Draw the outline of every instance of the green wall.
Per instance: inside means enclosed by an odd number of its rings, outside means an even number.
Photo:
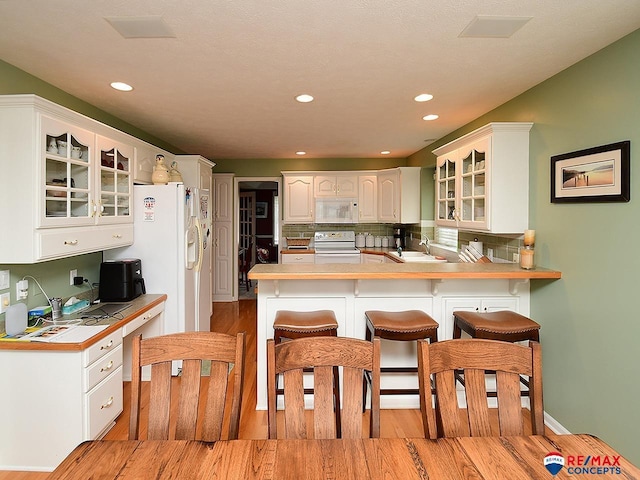
[[[636,343],[640,335],[640,323],[631,301],[637,293],[638,280],[635,276],[640,266],[634,240],[640,237],[639,173],[634,166],[640,142],[640,29],[526,92],[409,158],[409,165],[432,165],[434,160],[431,150],[461,135],[492,121],[521,121],[534,122],[530,137],[530,227],[536,230],[536,255],[538,265],[562,271],[562,279],[557,281],[532,281],[531,316],[542,325],[541,338],[543,349],[545,410],[565,427],[575,433],[587,432],[599,436],[634,463],[640,465],[638,406],[640,399],[640,362]],[[601,204],[550,204],[550,156],[623,140],[631,140],[631,201],[627,203]]]

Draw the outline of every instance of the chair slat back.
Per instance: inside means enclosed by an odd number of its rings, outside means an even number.
[[[341,420],[342,438],[361,438],[363,417],[362,393],[365,370],[371,372],[373,381],[370,436],[379,437],[379,387],[380,375],[379,352],[379,339],[375,339],[371,342],[357,339],[338,337],[310,337],[287,341],[277,345],[270,339],[267,343],[268,391],[268,410],[269,438],[277,438],[276,403],[277,376],[283,375],[284,405],[284,438],[309,438],[311,429],[315,438],[336,438],[336,428],[333,391],[333,375],[334,367],[342,367],[342,413]],[[306,426],[303,377],[305,369],[313,369],[314,405],[312,429]]]
[[[520,375],[529,376],[532,432],[541,435],[544,431],[542,391],[542,367],[540,343],[531,342],[526,346],[500,341],[475,339],[465,340],[456,339],[432,344],[424,341],[418,341],[418,360],[420,387],[420,399],[425,435],[429,438],[461,436],[524,435],[524,418],[521,404]],[[498,409],[498,431],[492,431],[489,413],[485,376],[486,371],[495,371]],[[455,377],[455,371],[464,371],[467,423],[459,406]],[[430,375],[434,375],[435,395],[435,410],[432,404]]]
[[[228,410],[228,439],[236,439],[238,435],[243,385],[245,334],[241,333],[235,336],[211,332],[186,332],[143,339],[140,335],[133,339],[132,383],[131,388],[132,394],[129,439],[140,439],[140,402],[142,382],[141,376],[142,366],[151,365],[151,375],[147,438],[163,440],[172,439],[196,440],[197,427],[201,425],[201,441],[215,441],[221,439],[225,417],[225,406]],[[202,366],[204,360],[211,360],[211,365],[204,411],[199,415],[201,402]],[[170,376],[172,361],[182,360],[182,374],[178,382]],[[232,397],[228,399],[228,387],[231,382],[233,391]],[[178,393],[172,393],[172,388],[179,384]],[[177,401],[177,406],[172,406],[172,401]],[[170,418],[175,411],[175,420]],[[171,431],[175,422],[175,432]]]

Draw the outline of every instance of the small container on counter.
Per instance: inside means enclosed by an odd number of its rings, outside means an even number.
[[[380,236],[376,236],[374,239],[374,246],[377,247],[382,247],[382,238]]]
[[[534,256],[535,252],[533,246],[527,245],[528,246],[521,247],[519,253],[520,263],[520,267],[524,269],[531,269],[535,268],[535,262]]]
[[[385,237],[382,237],[381,244],[382,247],[387,248],[389,245],[389,238],[387,236],[383,236]]]
[[[367,247],[374,247],[375,245],[375,240],[373,235],[369,234],[367,236],[366,234],[365,245]]]

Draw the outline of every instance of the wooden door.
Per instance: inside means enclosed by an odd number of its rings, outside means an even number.
[[[255,228],[256,196],[255,192],[240,192],[239,197],[239,249],[245,249],[245,255],[251,255],[251,265],[255,265],[255,254],[256,250],[255,245]],[[244,258],[240,254],[238,258]]]

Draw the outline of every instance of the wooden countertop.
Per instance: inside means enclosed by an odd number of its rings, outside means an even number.
[[[131,307],[127,308],[123,313],[127,314],[124,318],[111,318],[107,320],[101,320],[96,324],[103,325],[109,325],[105,329],[83,342],[77,343],[55,343],[39,342],[17,341],[0,341],[0,350],[57,350],[70,351],[83,350],[122,327],[139,316],[167,299],[167,294],[145,294],[125,303],[131,303]],[[83,313],[78,312],[75,316],[75,319]],[[65,319],[74,319],[73,314]]]
[[[249,271],[248,278],[254,280],[319,280],[323,279],[342,280],[387,279],[561,279],[562,273],[558,271],[537,267],[532,270],[521,269],[518,264],[506,263],[391,263],[381,264],[257,264]]]

